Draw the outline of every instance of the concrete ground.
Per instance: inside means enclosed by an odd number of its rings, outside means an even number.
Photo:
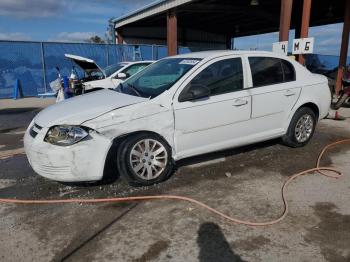
[[[333,165],[344,171],[345,176],[337,180],[315,175],[304,176],[291,184],[287,195],[290,205],[290,213],[282,223],[267,227],[250,227],[230,223],[200,208],[184,202],[161,200],[162,201],[118,204],[102,204],[14,205],[0,204],[0,261],[229,261],[350,261],[350,146],[344,145],[333,149],[325,156],[322,165]],[[69,198],[73,197],[90,198],[158,194],[175,194],[193,197],[236,217],[249,220],[264,221],[277,217],[281,212],[282,205],[280,191],[283,182],[294,173],[314,166],[319,152],[327,143],[350,137],[350,120],[342,121],[324,120],[319,123],[314,138],[306,147],[297,149],[285,147],[276,140],[181,161],[175,174],[165,183],[147,188],[131,188],[123,181],[119,179],[110,184],[90,185],[65,185],[42,178],[33,172],[21,150],[23,133],[27,125],[39,109],[34,106],[28,106],[20,110],[0,110],[0,188],[0,198],[43,199]],[[344,110],[343,115],[350,117],[350,110]]]

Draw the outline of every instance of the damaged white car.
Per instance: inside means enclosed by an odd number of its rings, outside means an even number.
[[[84,92],[89,92],[98,90],[103,89],[112,89],[116,87],[131,76],[142,70],[146,67],[155,61],[144,61],[126,62],[122,62],[110,65],[104,68],[100,67],[94,60],[87,58],[75,55],[69,54],[65,54],[65,57],[69,59],[77,65],[84,71],[85,75],[81,80],[83,87]]]
[[[184,158],[280,137],[287,146],[298,147],[306,145],[313,135],[317,122],[327,116],[331,101],[331,96],[326,77],[312,73],[295,61],[283,56],[267,52],[237,51],[210,51],[181,55],[162,59],[130,78],[115,90],[104,90],[71,99],[44,109],[34,119],[26,132],[24,141],[26,154],[33,169],[40,175],[50,179],[67,182],[101,180],[108,165],[107,155],[112,155],[117,165],[115,172],[123,176],[133,185],[149,185],[166,180],[172,173],[176,161]]]

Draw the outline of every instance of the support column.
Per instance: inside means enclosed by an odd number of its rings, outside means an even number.
[[[116,33],[117,31],[117,44],[123,44],[124,43],[124,39],[122,34],[122,30],[121,29],[117,29]]]
[[[281,0],[281,1],[280,23],[279,40],[280,41],[288,41],[289,39],[289,33],[291,20],[292,8],[293,4],[293,0]]]
[[[177,18],[176,14],[174,10],[172,10],[168,12],[167,17],[167,38],[168,54],[169,56],[176,55],[178,52],[178,45],[177,26]]]
[[[303,3],[303,7],[302,18],[300,34],[301,38],[307,38],[308,36],[309,26],[311,10],[311,6],[312,0],[304,0]],[[305,64],[305,59],[303,55],[301,53],[298,57],[298,62],[303,65]]]
[[[299,39],[301,36],[301,20],[300,16],[301,14],[295,12],[293,15],[294,15],[294,29],[295,27],[294,39]],[[303,1],[296,1],[294,4],[294,10],[302,10],[299,12],[302,12],[303,5]]]
[[[336,93],[338,94],[341,89],[342,85],[342,80],[343,68],[346,64],[347,55],[348,51],[349,38],[350,22],[350,5],[349,1],[346,1],[343,30],[342,34],[342,38],[340,54],[338,69],[337,73],[336,86]]]
[[[187,32],[186,27],[182,27],[181,30],[181,40],[182,46],[186,47],[187,45]]]

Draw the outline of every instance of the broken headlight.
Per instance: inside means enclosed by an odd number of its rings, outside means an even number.
[[[88,132],[86,128],[85,129],[81,127],[77,126],[55,126],[50,128],[44,140],[49,143],[54,144],[52,145],[67,146],[72,145],[80,141],[86,137],[88,136]]]

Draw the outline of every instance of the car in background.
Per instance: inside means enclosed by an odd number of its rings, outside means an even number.
[[[129,77],[142,70],[146,67],[155,61],[146,61],[124,62],[113,64],[104,68],[100,67],[94,60],[87,58],[75,55],[69,54],[65,54],[65,57],[73,61],[77,65],[84,71],[85,75],[84,77],[80,79],[80,82],[83,86],[84,93],[102,89],[112,89],[118,86],[122,82],[129,78]]]
[[[130,185],[150,185],[161,182],[170,177],[178,160],[207,153],[278,138],[291,147],[301,147],[307,144],[312,137],[317,123],[328,115],[331,102],[331,95],[326,77],[312,73],[297,62],[285,56],[269,52],[255,51],[209,51],[181,55],[165,58],[151,65],[122,83],[115,90],[105,90],[70,99],[46,108],[35,117],[26,131],[24,139],[25,150],[31,166],[39,174],[50,179],[66,182],[91,181],[102,180],[105,170],[114,170],[129,181]]]

